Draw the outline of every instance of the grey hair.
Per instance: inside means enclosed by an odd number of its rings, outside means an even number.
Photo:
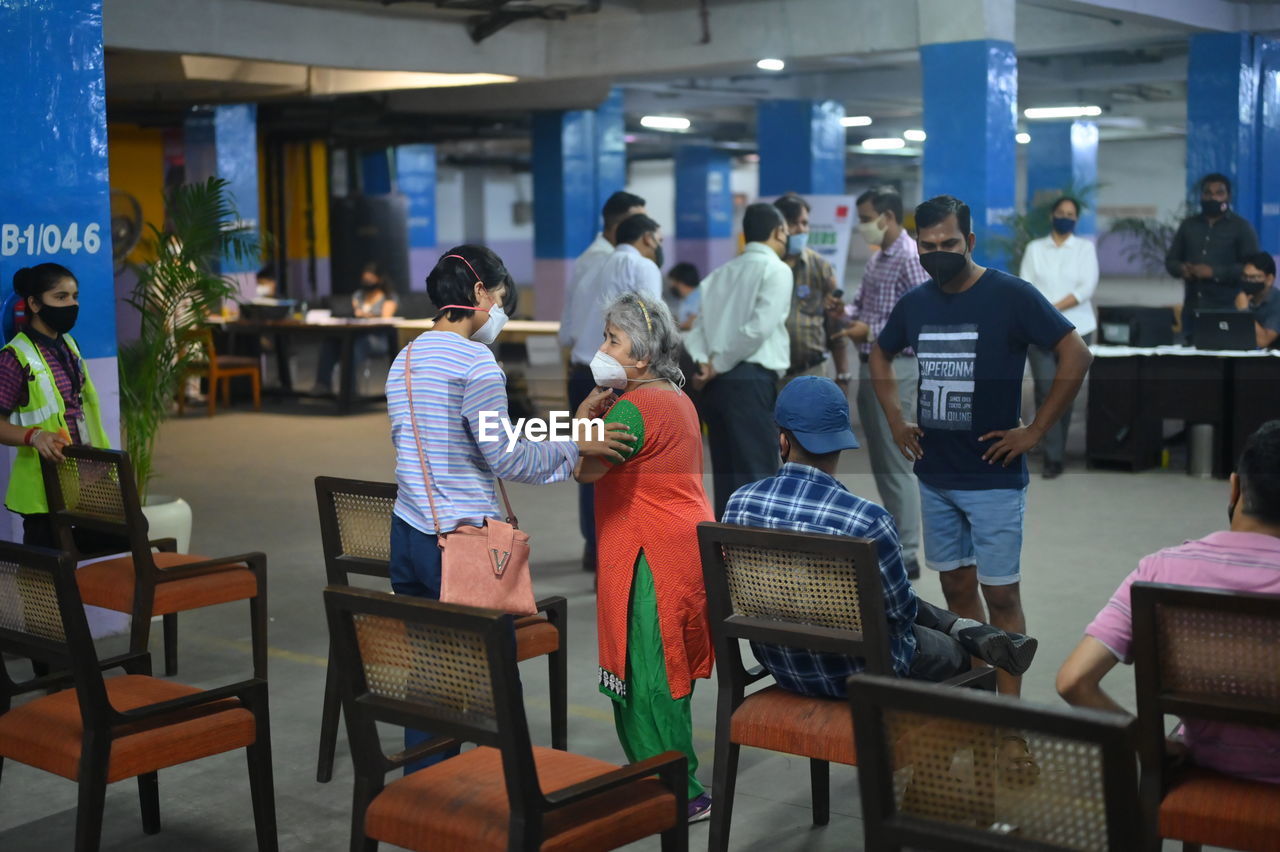
[[[634,361],[648,360],[652,371],[657,375],[679,386],[684,386],[685,378],[678,365],[681,340],[673,317],[665,304],[634,292],[626,292],[610,305],[605,314],[606,325],[612,325],[625,332],[631,340],[631,356]]]

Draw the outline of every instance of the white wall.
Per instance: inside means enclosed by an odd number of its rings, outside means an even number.
[[[1186,199],[1186,144],[1184,138],[1110,141],[1100,143],[1098,156],[1099,190],[1097,202],[1101,219],[1107,218],[1109,211],[1121,215],[1164,216],[1172,211],[1180,210]],[[1148,212],[1134,211],[1124,214],[1118,208],[1147,208]],[[1100,230],[1105,223],[1100,220]]]
[[[464,203],[462,174],[460,169],[441,165],[437,170],[437,244],[444,249],[459,244],[464,240]]]

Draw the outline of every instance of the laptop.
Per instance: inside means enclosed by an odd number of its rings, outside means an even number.
[[[1198,310],[1196,314],[1193,329],[1193,341],[1195,348],[1209,350],[1252,350],[1257,348],[1253,316],[1251,312],[1232,310]]]

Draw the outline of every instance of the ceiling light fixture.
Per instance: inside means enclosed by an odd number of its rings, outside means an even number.
[[[669,116],[651,115],[641,117],[640,123],[644,128],[669,131],[681,131],[689,129],[691,123],[689,119],[677,116]]]
[[[902,133],[904,140],[915,142],[922,142],[926,140],[927,136],[925,131],[918,129],[908,129]]]
[[[1024,110],[1024,116],[1029,119],[1056,119],[1100,116],[1102,112],[1101,107],[1094,105],[1088,106],[1075,106],[1028,108]]]
[[[1029,144],[1031,140],[1030,134],[1025,132],[1020,132],[1016,134],[1015,139],[1018,144]]]
[[[861,148],[868,150],[891,150],[904,148],[906,143],[902,138],[891,137],[893,138],[872,138],[866,139],[861,142]]]
[[[840,125],[847,128],[852,127],[857,127],[868,126],[872,124],[872,117],[863,115],[847,116],[840,119]]]
[[[756,64],[757,68],[764,71],[776,72],[784,70],[785,66],[785,60],[774,58],[765,58],[760,60]]]

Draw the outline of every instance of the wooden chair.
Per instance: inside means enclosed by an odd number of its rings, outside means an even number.
[[[202,376],[207,378],[207,413],[211,418],[216,412],[217,393],[221,390],[223,407],[230,407],[230,378],[249,377],[251,381],[254,411],[261,411],[261,364],[259,358],[248,356],[217,355],[211,328],[202,328],[194,333],[193,340],[205,352],[205,362],[188,369],[188,376]],[[180,388],[177,397],[178,411],[180,415],[185,413],[185,388]]]
[[[151,677],[150,656],[143,650],[100,661],[91,638],[71,556],[54,551],[0,543],[0,649],[47,663],[55,673],[15,684],[0,659],[0,769],[4,757],[66,778],[79,784],[74,848],[79,852],[94,852],[100,845],[106,788],[109,783],[137,777],[144,834],[160,832],[158,770],[241,748],[246,749],[258,851],[275,852],[277,843],[266,681],[256,679],[205,690]],[[13,707],[14,696],[61,688]],[[104,679],[103,670],[121,667],[127,674]]]
[[[121,536],[129,542],[130,555],[83,566],[76,575],[84,603],[132,615],[130,647],[135,652],[147,651],[152,615],[163,615],[165,674],[171,676],[177,673],[177,612],[247,599],[250,612],[254,677],[267,678],[267,598],[266,556],[261,551],[216,558],[176,553],[176,543],[171,540],[154,543],[148,540],[148,522],[142,511],[132,466],[125,452],[71,445],[63,449],[63,463],[42,462],[43,476],[53,527],[60,548],[79,560],[72,534],[73,526]],[[153,543],[160,545],[160,552],[152,552]]]
[[[1280,785],[1252,781],[1193,766],[1173,768],[1165,755],[1165,714],[1202,721],[1280,729],[1280,599],[1274,596],[1136,582],[1132,587],[1133,637],[1139,744],[1142,761],[1141,792],[1149,826],[1148,849],[1159,850],[1162,838],[1182,840],[1185,852],[1198,852],[1202,844],[1241,850],[1280,850]]]
[[[825,825],[829,820],[829,763],[857,765],[849,706],[844,700],[806,697],[772,685],[746,696],[746,687],[770,675],[760,665],[747,670],[743,663],[740,642],[755,641],[863,658],[867,672],[893,675],[876,544],[864,539],[753,528],[705,522],[697,526],[716,660],[718,695],[712,789],[715,799],[711,820],[709,849],[727,850],[740,747],[745,745],[809,758],[814,825]],[[945,682],[942,686],[974,686],[995,689],[995,670],[985,666]]]
[[[324,592],[333,651],[356,775],[351,844],[352,852],[374,852],[380,841],[411,850],[609,850],[658,833],[664,850],[687,850],[687,758],[672,751],[626,767],[530,743],[513,639],[512,615],[360,589],[329,587]],[[377,722],[435,732],[436,736],[413,749],[390,756],[383,754],[377,730]],[[460,741],[478,743],[477,747],[386,784],[386,773],[456,745]]]
[[[848,679],[848,692],[853,718],[866,849],[893,852],[906,848],[936,850],[1078,850],[1082,852],[1132,852],[1141,848],[1134,721],[1129,715],[1102,711],[1038,706],[1021,700],[969,690],[951,691],[942,701],[934,684],[860,673]],[[1004,780],[995,760],[1001,741],[1010,734],[1025,740],[1038,762],[1039,774],[1015,784]]]
[[[328,584],[332,586],[349,586],[352,573],[389,580],[390,532],[397,487],[395,483],[372,482],[321,476],[315,480],[322,541]],[[522,661],[544,655],[548,657],[552,744],[555,749],[567,750],[567,600],[561,596],[553,596],[537,601],[540,614],[516,619],[517,660]],[[341,709],[334,658],[331,650],[326,677],[316,781],[323,783],[331,781]]]

